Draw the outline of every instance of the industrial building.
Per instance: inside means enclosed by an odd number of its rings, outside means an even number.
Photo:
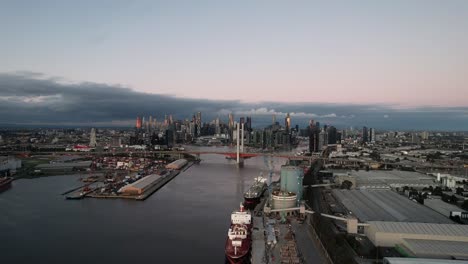
[[[148,189],[160,181],[163,177],[163,176],[155,174],[153,174],[142,178],[134,182],[123,187],[119,190],[119,193],[121,193],[125,195],[139,195],[143,193]]]
[[[178,170],[184,167],[188,162],[186,159],[179,159],[171,163],[166,165],[166,169],[171,169]]]
[[[283,191],[292,193],[296,194],[297,204],[299,204],[299,201],[302,199],[303,187],[304,170],[300,167],[294,166],[282,166],[281,168],[280,185],[280,189]]]
[[[403,171],[392,170],[390,171],[382,171],[372,170],[370,171],[360,170],[356,171],[340,172],[334,173],[335,177],[335,182],[342,180],[349,180],[354,181],[353,188],[362,189],[380,189],[401,188],[405,186],[421,189],[425,187],[440,185],[435,182],[435,177],[417,172]]]
[[[78,161],[74,162],[61,162],[45,164],[40,164],[35,167],[37,169],[43,171],[56,171],[58,172],[63,171],[84,170],[88,169],[92,163],[92,161]]]
[[[399,222],[392,222],[372,221],[368,222],[369,226],[365,227],[364,232],[373,244],[380,247],[396,247],[407,254],[407,256],[433,258],[468,258],[468,226],[464,225],[450,224],[417,223]]]
[[[389,221],[408,222],[431,223],[440,223],[449,224],[453,223],[451,220],[427,207],[426,207],[390,190],[342,190],[334,189],[333,194],[347,210],[357,217],[361,222],[376,221]]]
[[[297,196],[295,193],[282,191],[273,191],[271,195],[272,199],[272,203],[273,209],[284,209],[296,207]]]
[[[424,205],[441,214],[449,218],[451,212],[466,212],[466,211],[452,204],[447,203],[443,201],[440,199],[425,199],[424,201]]]

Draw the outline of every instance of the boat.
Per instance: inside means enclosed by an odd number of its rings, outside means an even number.
[[[11,185],[11,181],[12,183],[13,179],[12,177],[0,177],[0,189],[6,189],[10,187]]]
[[[254,182],[247,192],[244,193],[244,202],[246,206],[255,205],[259,203],[261,197],[267,188],[267,179],[261,176],[255,178]]]
[[[227,259],[229,263],[233,264],[248,263],[249,255],[251,247],[251,239],[252,219],[251,212],[244,210],[244,206],[241,204],[239,210],[232,212],[231,217],[231,225],[228,231],[228,234],[225,245],[225,254]]]

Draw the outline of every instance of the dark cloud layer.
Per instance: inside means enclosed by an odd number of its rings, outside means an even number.
[[[201,111],[206,121],[218,116],[223,119],[227,120],[227,113],[232,112],[238,117],[244,115],[252,115],[254,122],[257,126],[262,126],[271,122],[273,113],[277,115],[277,120],[281,121],[286,113],[292,113],[293,124],[305,125],[311,119],[339,127],[364,125],[384,129],[441,130],[468,130],[468,107],[425,107],[405,109],[386,105],[357,105],[302,103],[291,104],[274,102],[244,103],[234,100],[221,101],[180,98],[164,95],[143,93],[119,86],[87,82],[83,83],[71,83],[55,78],[46,78],[39,73],[23,72],[19,73],[0,73],[0,125],[69,125],[130,126],[137,115],[156,116],[160,121],[166,113],[180,119],[189,118],[194,112]]]

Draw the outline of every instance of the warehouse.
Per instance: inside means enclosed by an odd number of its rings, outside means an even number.
[[[85,170],[91,166],[92,162],[93,161],[77,161],[75,162],[63,162],[44,164],[40,164],[35,167],[37,169],[43,171],[59,171],[57,172],[64,171]]]
[[[452,204],[447,203],[443,201],[440,199],[425,199],[424,201],[424,205],[441,214],[449,218],[450,216],[450,212],[464,212],[466,211]]]
[[[379,189],[390,188],[401,188],[405,186],[417,188],[418,189],[426,187],[440,185],[437,183],[435,183],[435,178],[431,176],[416,172],[402,171],[393,170],[391,171],[366,171],[360,170],[358,171],[350,171],[345,173],[337,173],[335,174],[338,178],[347,176],[355,179],[356,183],[357,184],[353,184],[353,188],[364,189],[371,189],[375,188]]]
[[[374,221],[384,221],[407,222],[432,223],[440,223],[451,224],[454,222],[433,210],[411,200],[390,190],[342,190],[334,189],[333,194],[341,204],[354,214],[361,222]]]
[[[389,247],[393,247],[396,245],[402,245],[406,242],[403,240],[409,240],[410,244],[414,240],[427,240],[432,242],[437,241],[452,241],[468,243],[468,226],[455,224],[443,224],[421,223],[393,222],[371,221],[364,231],[366,235],[372,242],[376,246]]]
[[[186,159],[181,159],[177,160],[171,163],[166,165],[166,169],[171,169],[178,170],[184,167],[188,162]]]
[[[434,258],[449,259],[453,257],[461,259],[468,259],[468,242],[451,241],[437,240],[415,239],[403,239],[403,243],[401,248],[406,251],[409,256],[413,256],[429,258]]]
[[[145,177],[131,184],[125,186],[120,189],[119,192],[125,195],[139,195],[143,193],[148,189],[153,186],[161,180],[164,177],[156,174],[152,174]]]

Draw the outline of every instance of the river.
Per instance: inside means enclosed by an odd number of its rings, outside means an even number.
[[[211,154],[201,156],[202,162],[181,173],[165,186],[144,201],[102,199],[66,200],[60,194],[69,189],[80,184],[78,175],[45,177],[32,179],[21,179],[13,182],[13,187],[0,194],[0,239],[1,263],[224,263],[224,245],[230,221],[230,212],[239,206],[244,192],[262,170],[268,176],[263,157],[257,157],[246,160],[244,168],[238,168],[233,161],[227,160],[222,156]],[[285,159],[274,159],[276,173],[273,180],[277,180],[279,167],[285,163]]]

